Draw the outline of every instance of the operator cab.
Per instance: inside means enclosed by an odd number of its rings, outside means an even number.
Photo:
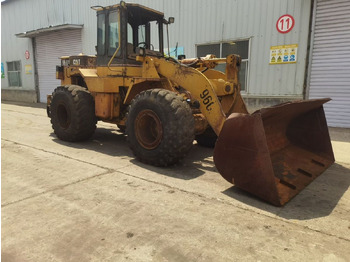
[[[163,24],[170,23],[164,19],[164,13],[136,4],[126,4],[123,0],[120,4],[106,7],[94,6],[93,9],[97,11],[97,44],[96,48],[97,54],[97,66],[106,66],[114,56],[113,60],[110,64],[141,64],[136,61],[136,55],[164,56],[163,31]]]

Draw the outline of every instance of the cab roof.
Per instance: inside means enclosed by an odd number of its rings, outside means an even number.
[[[128,14],[128,19],[130,23],[135,24],[145,24],[146,22],[155,21],[162,21],[164,18],[164,13],[139,4],[130,3],[126,3],[122,1],[120,4],[104,7],[99,6],[93,9],[99,12],[105,10],[118,8],[122,6],[126,7]]]

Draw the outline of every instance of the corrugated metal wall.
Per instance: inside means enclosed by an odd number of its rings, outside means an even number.
[[[60,57],[66,55],[73,55],[78,54],[82,52],[82,48],[81,29],[76,29],[74,30],[62,30],[58,32],[46,34],[41,36],[36,37],[36,51],[37,63],[39,79],[39,92],[40,94],[39,101],[45,103],[47,100],[46,96],[52,93],[56,87],[61,85],[61,81],[56,79],[56,65],[60,65]]]
[[[273,96],[302,97],[305,69],[305,65],[311,0],[258,0],[254,1],[238,0],[223,0],[219,1],[207,0],[133,0],[127,2],[136,2],[164,12],[166,17],[175,16],[175,24],[169,25],[170,37],[170,46],[174,47],[177,44],[184,47],[187,58],[196,56],[195,44],[250,38],[251,44],[249,67],[248,94],[252,96]],[[23,49],[23,45],[18,45],[19,41],[29,41],[29,39],[15,39],[14,34],[46,27],[50,25],[71,24],[85,24],[82,32],[83,52],[89,54],[95,54],[96,36],[96,13],[89,7],[95,5],[109,5],[118,3],[120,1],[102,0],[19,0],[7,2],[8,12],[2,12],[2,25],[8,25],[2,36],[15,43],[11,46]],[[286,44],[299,44],[297,64],[281,65],[269,65],[270,46],[281,45]],[[294,28],[289,34],[279,34],[276,29],[276,21],[282,14],[289,14],[294,16],[296,23]],[[14,49],[10,52],[19,52]],[[14,53],[10,56],[18,56]]]
[[[316,6],[316,13],[314,29],[314,34],[309,93],[310,98],[332,97],[332,101],[324,105],[329,126],[347,127],[350,128],[350,42],[350,0],[334,0],[322,1],[318,0]]]
[[[166,17],[175,16],[175,24],[169,27],[170,37],[170,45],[174,47],[178,41],[178,46],[184,46],[187,57],[196,57],[195,43],[196,44],[251,38],[251,48],[249,66],[248,92],[250,96],[281,96],[302,97],[305,72],[305,66],[309,25],[311,0],[261,0],[257,1],[235,0],[223,0],[219,1],[207,0],[180,0],[176,1],[172,0],[156,1],[143,0],[130,2],[138,2],[164,12]],[[297,64],[281,65],[269,65],[270,46],[281,45],[286,44],[299,44]],[[283,14],[291,14],[295,19],[296,23],[294,29],[288,34],[277,33],[276,26],[277,19]]]
[[[31,65],[34,67],[32,39],[28,38],[17,38],[15,34],[21,33],[57,25],[68,24],[84,24],[84,28],[82,32],[82,37],[84,42],[83,53],[95,54],[96,36],[96,12],[89,7],[95,5],[108,5],[115,4],[119,1],[105,0],[15,0],[11,0],[1,4],[1,55],[1,59],[5,66],[5,73],[7,70],[6,61],[21,61],[23,71],[25,65]],[[22,72],[22,87],[16,88],[10,86],[10,89],[14,89],[35,90],[34,69],[32,74],[26,74]],[[4,79],[1,79],[1,89],[8,89],[8,80],[6,76]],[[27,49],[30,53],[30,59],[26,60],[24,54]]]
[[[283,1],[247,1],[243,0],[231,1],[213,1],[208,0],[204,1],[181,1],[181,11],[179,25],[174,26],[175,33],[171,38],[179,41],[180,46],[183,42],[187,53],[192,56],[196,54],[192,43],[198,44],[231,40],[251,38],[251,43],[249,66],[248,94],[252,95],[265,96],[301,96],[303,88],[303,80],[305,69],[305,62],[307,39],[310,8],[310,1],[297,1],[293,0]],[[269,65],[270,46],[289,44],[295,44],[299,44],[298,54],[300,59],[297,64],[283,65]],[[293,15],[296,21],[294,29],[289,34],[282,34],[278,33],[275,26],[278,18],[282,15],[287,13]]]

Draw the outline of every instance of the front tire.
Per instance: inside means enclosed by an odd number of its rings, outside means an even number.
[[[75,85],[70,85],[66,86],[60,86],[55,89],[52,95],[52,99],[50,107],[50,113],[52,126],[57,137],[62,140],[72,142],[88,140],[93,134],[96,128],[97,118],[96,120],[95,111],[94,100],[89,91],[82,87]]]
[[[194,138],[194,121],[191,109],[184,99],[175,93],[164,89],[150,89],[142,92],[135,97],[130,106],[127,118],[126,127],[126,133],[128,137],[129,145],[135,156],[142,162],[157,166],[166,166],[175,164],[186,155],[192,146]]]

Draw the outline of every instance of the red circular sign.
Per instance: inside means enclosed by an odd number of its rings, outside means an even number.
[[[284,34],[290,32],[293,28],[295,24],[295,20],[294,19],[291,15],[286,14],[282,16],[277,20],[276,27],[278,31],[279,32]]]
[[[30,58],[30,54],[28,50],[26,50],[25,53],[25,58],[28,60]]]

